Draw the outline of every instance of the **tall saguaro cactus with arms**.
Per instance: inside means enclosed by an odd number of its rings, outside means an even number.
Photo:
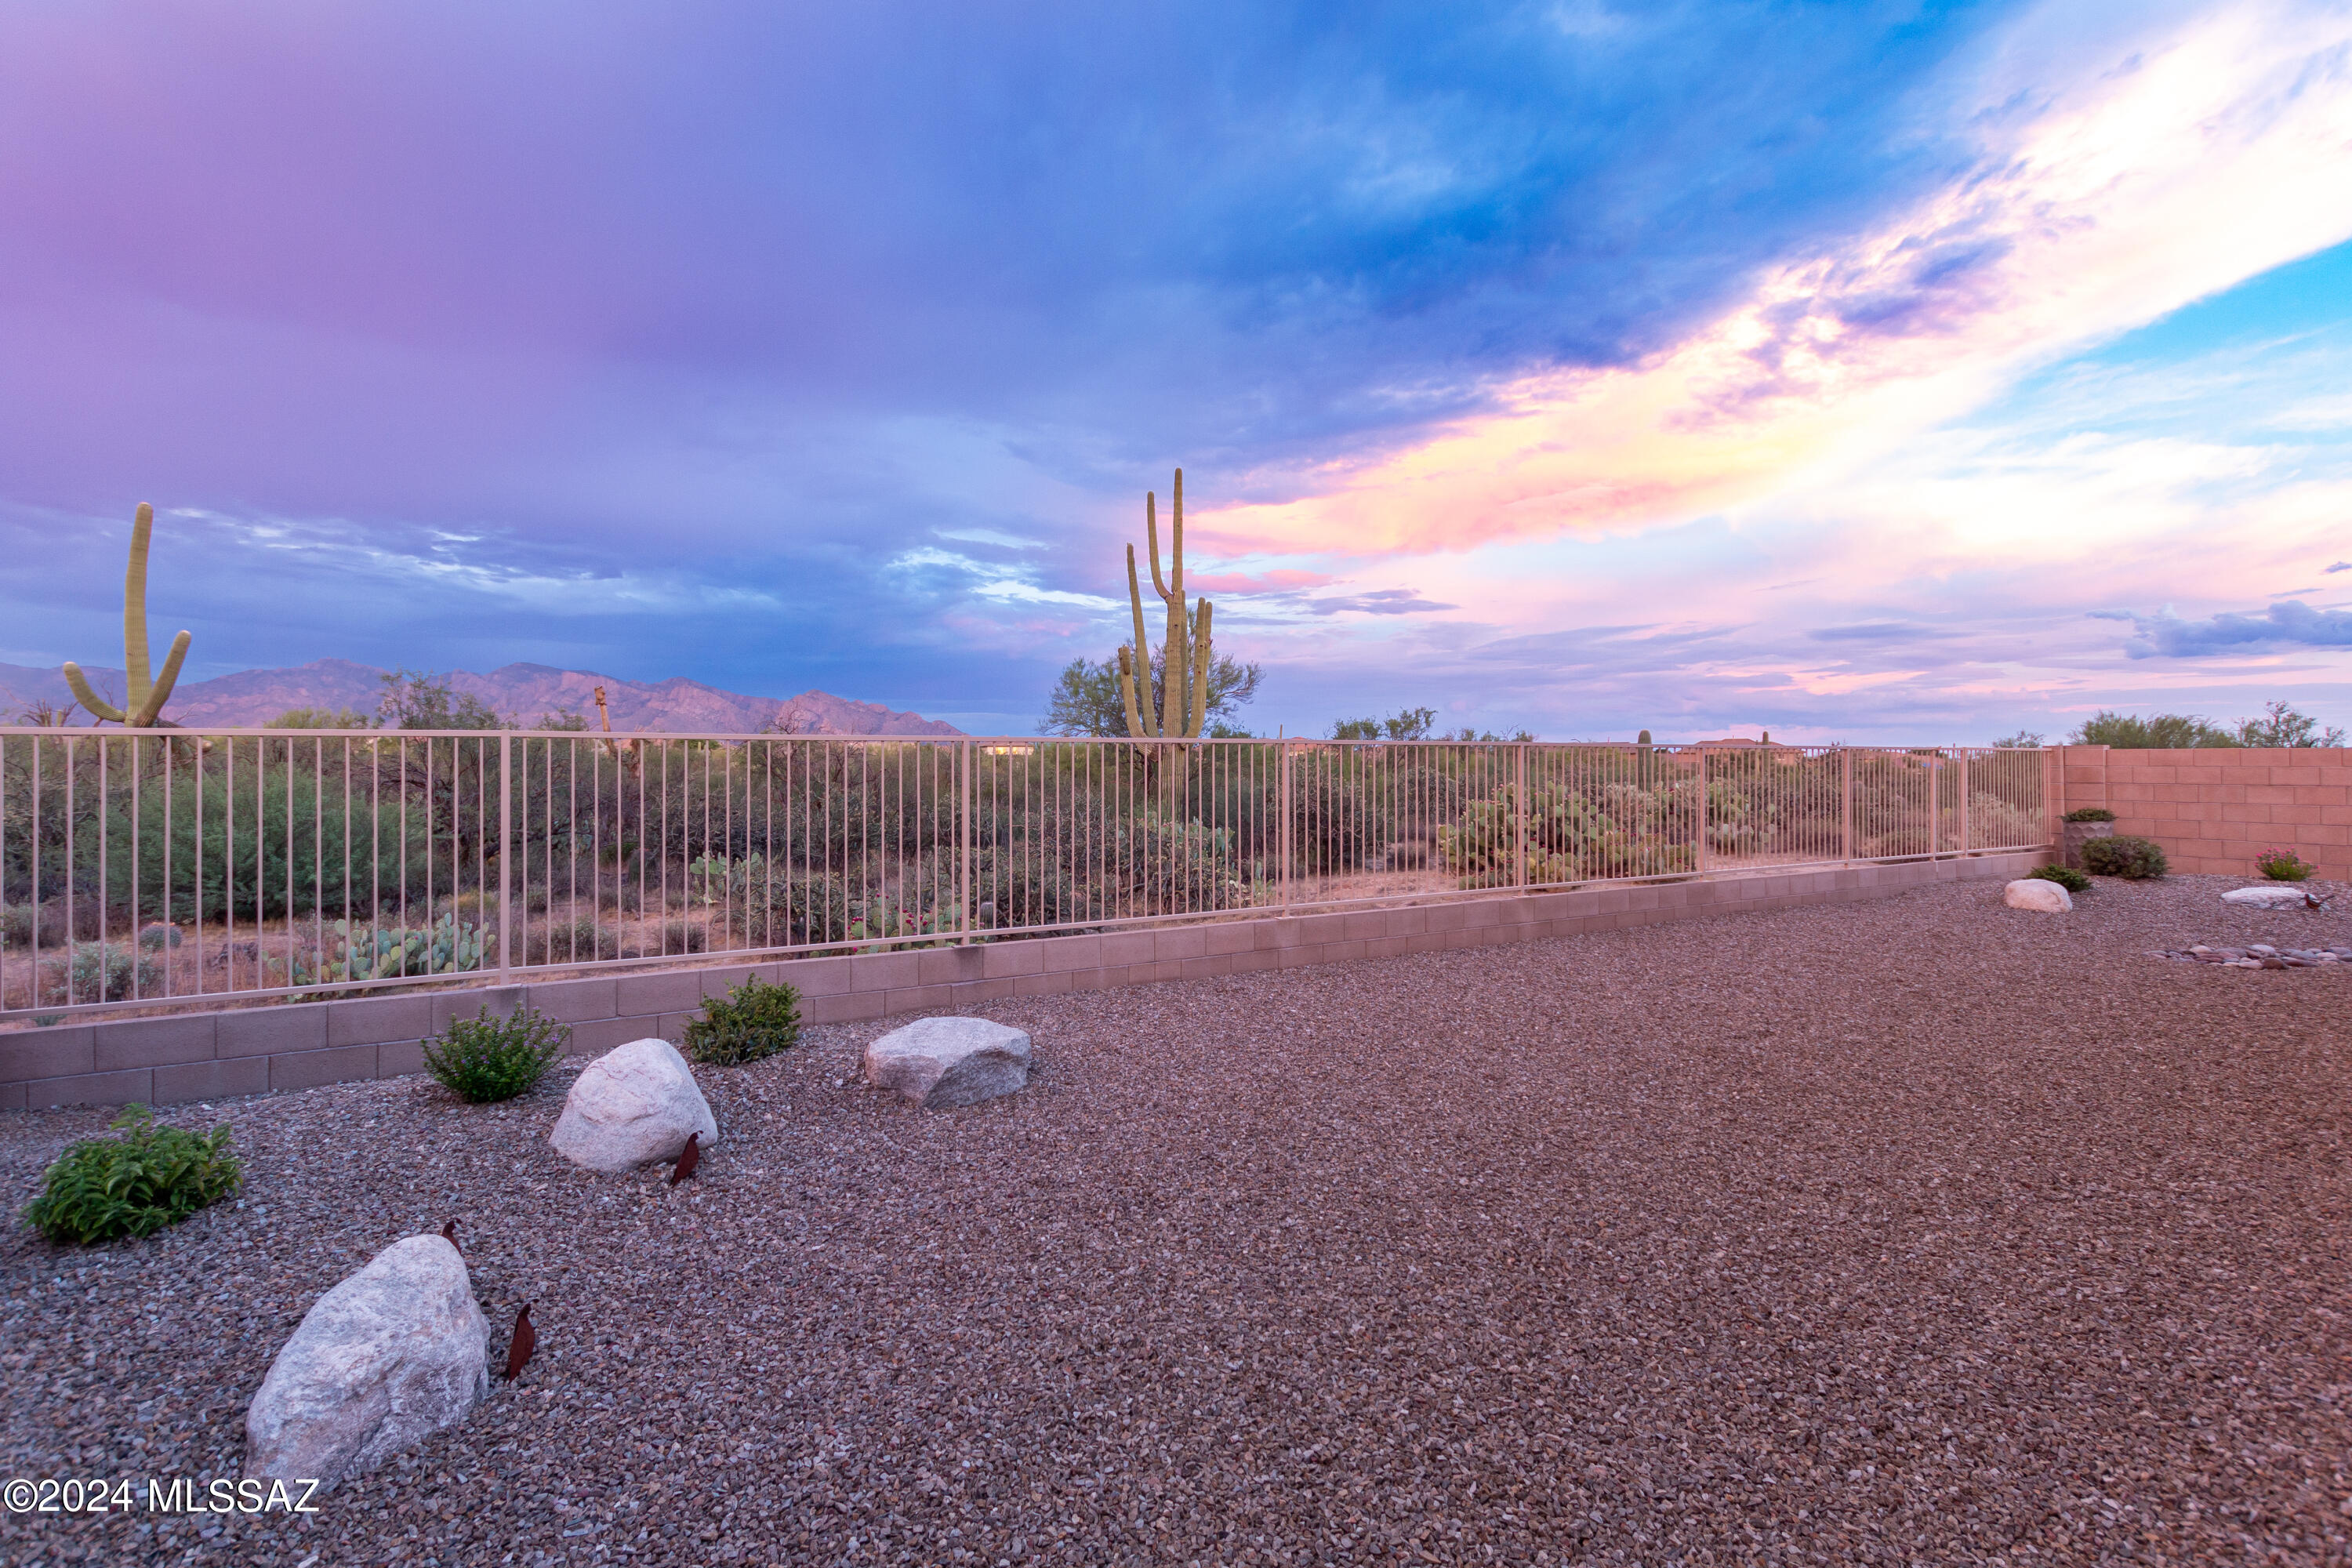
[[[110,720],[132,728],[153,727],[174,685],[192,637],[186,629],[176,633],[159,679],[151,679],[145,599],[147,566],[153,516],[152,505],[142,502],[137,508],[124,588],[124,646],[127,690],[123,706],[119,709],[99,698],[76,662],[66,661],[62,672],[79,702],[100,720]]]
[[[1172,497],[1171,567],[1166,578],[1162,577],[1156,522],[1156,495],[1147,491],[1147,540],[1153,586],[1167,606],[1160,710],[1153,711],[1149,650],[1135,550],[1126,547],[1134,635],[1132,645],[1118,650],[1120,681],[1129,734],[1134,738],[1199,737],[1204,727],[1210,697],[1209,679],[1213,662],[1212,603],[1202,598],[1194,611],[1188,610],[1183,584],[1183,521],[1182,472],[1175,470]]]

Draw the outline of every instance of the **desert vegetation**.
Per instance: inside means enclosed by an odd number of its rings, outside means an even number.
[[[1022,932],[1292,903],[1689,873],[1730,866],[1936,853],[2039,839],[2041,769],[2032,752],[1978,752],[1967,771],[1943,752],[1841,752],[1772,746],[1706,752],[1640,745],[1486,744],[1447,740],[973,742],[772,738],[724,741],[289,729],[259,736],[52,731],[0,736],[0,954],[16,1006],[392,980],[491,969],[783,947],[842,948]],[[1428,727],[1427,709],[1402,714],[1406,732]]]

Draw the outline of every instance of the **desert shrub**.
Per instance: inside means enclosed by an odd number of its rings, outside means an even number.
[[[46,1173],[42,1191],[26,1209],[26,1217],[54,1244],[87,1244],[146,1236],[182,1220],[238,1190],[242,1171],[231,1149],[230,1129],[224,1123],[206,1135],[155,1126],[146,1107],[133,1104],[111,1124],[121,1137],[83,1140],[69,1146]]]
[[[85,895],[76,900],[69,921],[66,900],[61,897],[51,898],[44,903],[0,906],[0,948],[20,950],[37,945],[45,949],[62,950],[72,941],[95,942],[103,934],[104,912],[99,898]]]
[[[708,940],[708,930],[703,924],[689,920],[673,919],[663,925],[661,951],[664,954],[699,953],[706,950]]]
[[[1696,789],[1667,782],[1654,790],[1612,782],[1594,795],[1575,788],[1541,786],[1529,790],[1526,828],[1528,882],[1537,885],[1608,878],[1677,873],[1693,869]],[[1459,822],[1436,829],[1439,856],[1464,889],[1513,885],[1517,876],[1518,809],[1517,785],[1505,784],[1492,797],[1463,802]],[[1719,824],[1719,847],[1729,848],[1739,828]]]
[[[144,912],[176,921],[215,920],[233,910],[241,918],[374,912],[379,901],[422,903],[429,882],[446,888],[455,879],[453,863],[470,863],[446,833],[436,834],[436,809],[420,800],[403,812],[393,790],[330,771],[322,780],[306,762],[287,773],[271,742],[267,766],[257,766],[246,743],[169,793],[158,786],[110,806],[110,830],[128,849],[107,868],[108,893],[117,910],[127,909],[136,889]]]
[[[2284,881],[2300,881],[2307,879],[2315,874],[2317,868],[2315,865],[2303,861],[2291,847],[2271,847],[2261,851],[2256,862],[2258,872],[2267,879]]]
[[[796,1045],[801,1023],[798,992],[789,984],[770,984],[753,977],[721,998],[706,998],[702,1016],[688,1023],[684,1036],[686,1054],[696,1061],[714,1065],[739,1065],[770,1056]]]
[[[530,1089],[568,1045],[572,1030],[523,1005],[506,1019],[494,1018],[485,1006],[476,1020],[455,1020],[442,1036],[424,1042],[425,1062],[436,1079],[467,1102],[486,1103],[511,1099]]]
[[[864,900],[854,897],[849,883],[830,872],[793,873],[772,864],[763,873],[746,879],[727,915],[734,930],[758,946],[786,946],[836,943],[847,940],[852,922],[864,912]]]
[[[2043,821],[2037,811],[2027,809],[1988,791],[1971,791],[1969,802],[1969,844],[1977,847],[2039,844],[2047,840]]]
[[[2164,877],[2169,868],[2162,848],[2153,841],[2135,836],[2122,836],[2088,841],[2082,848],[2084,868],[2096,875],[2114,876],[2129,879],[2146,879]]]
[[[2059,884],[2072,893],[2087,891],[2092,886],[2091,879],[2079,870],[2058,865],[2046,865],[2026,874],[2029,878],[2049,880]]]
[[[529,929],[522,943],[522,963],[532,965],[587,962],[621,956],[622,948],[619,934],[614,929],[585,917],[569,921],[560,920]]]
[[[1249,893],[1235,856],[1232,835],[1224,830],[1147,811],[1137,822],[1120,825],[1108,872],[1114,885],[1108,890],[1121,913],[1196,912],[1246,905]]]
[[[49,1002],[79,1004],[121,1001],[159,992],[163,986],[163,970],[132,947],[110,942],[84,942],[74,945],[64,976],[52,980],[47,988]]]
[[[2116,820],[2116,814],[2112,810],[2103,807],[2091,806],[2075,809],[2065,814],[2063,820],[2069,823],[2090,822],[2113,822]]]
[[[1057,857],[1035,852],[1024,843],[1008,847],[984,846],[974,852],[969,885],[978,924],[984,929],[1022,928],[1087,922],[1101,918],[1101,901],[1090,887],[1072,876]]]

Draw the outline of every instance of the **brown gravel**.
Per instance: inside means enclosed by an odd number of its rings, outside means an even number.
[[[565,1076],[508,1108],[463,1108],[416,1079],[220,1105],[250,1163],[247,1199],[141,1244],[59,1253],[20,1227],[0,1245],[6,1474],[124,1478],[233,1475],[246,1400],[310,1301],[382,1245],[455,1215],[495,1326],[533,1301],[540,1360],[462,1427],[329,1499],[315,1520],[0,1521],[12,1562],[288,1563],[790,1563],[2352,1562],[2347,973],[2224,970],[2147,957],[2196,942],[2302,945],[2352,936],[2352,914],[2242,912],[2219,904],[2220,878],[2147,886],[2104,882],[2065,918],[2002,910],[1997,883],[1522,946],[991,1005],[1036,1035],[1041,1069],[1017,1099],[925,1116],[858,1088],[852,1064],[879,1025],[824,1028],[787,1059],[701,1075],[725,1133],[691,1184],[577,1173],[545,1145]],[[105,1120],[86,1111],[11,1115],[0,1128],[0,1176],[17,1202],[63,1142]]]

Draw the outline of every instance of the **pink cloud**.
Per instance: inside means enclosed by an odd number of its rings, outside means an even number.
[[[1337,580],[1328,574],[1286,569],[1270,571],[1255,576],[1245,574],[1196,574],[1187,576],[1186,587],[1193,592],[1244,595],[1302,591],[1328,584]]]

